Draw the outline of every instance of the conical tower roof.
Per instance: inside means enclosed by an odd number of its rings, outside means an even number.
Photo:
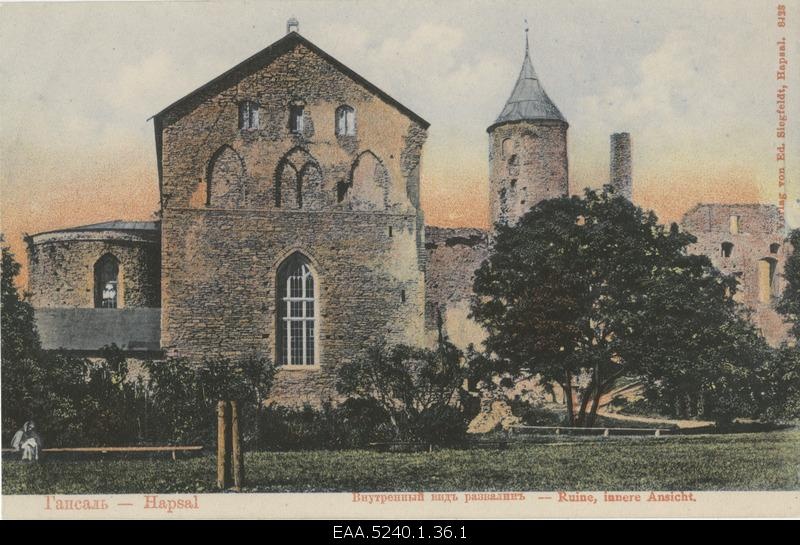
[[[530,56],[526,29],[525,55],[518,79],[511,94],[502,111],[494,123],[488,130],[490,131],[499,124],[510,122],[529,120],[531,121],[544,120],[560,121],[566,123],[566,120],[559,110],[549,97],[543,88],[535,71]]]

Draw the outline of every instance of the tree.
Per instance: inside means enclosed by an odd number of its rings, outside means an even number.
[[[20,293],[15,282],[21,267],[8,247],[2,246],[1,312],[2,350],[2,434],[7,437],[14,433],[27,420],[36,420],[37,427],[47,443],[51,445],[61,445],[83,437],[85,429],[92,424],[85,419],[81,409],[81,403],[88,403],[90,391],[87,387],[86,373],[88,362],[80,358],[72,358],[58,354],[47,354],[42,350],[35,324],[33,308]]]
[[[569,425],[593,426],[603,394],[608,393],[617,379],[626,376],[645,376],[678,384],[687,375],[686,389],[700,387],[699,379],[689,371],[708,362],[699,360],[731,340],[724,334],[725,328],[740,321],[732,296],[736,289],[736,281],[717,272],[706,256],[689,255],[686,248],[697,239],[673,225],[668,228],[658,223],[656,216],[637,207],[607,186],[600,192],[587,189],[583,197],[563,197],[540,202],[513,226],[498,225],[493,252],[475,274],[472,316],[487,329],[486,350],[506,363],[512,371],[537,373],[546,381],[556,381],[567,393],[575,391],[578,396],[566,395]]]
[[[462,438],[468,424],[466,415],[459,409],[464,383],[468,376],[468,370],[463,361],[463,354],[453,345],[444,339],[440,339],[438,349],[432,350],[402,345],[388,346],[382,342],[371,346],[362,357],[349,364],[340,367],[337,378],[337,389],[339,393],[356,399],[375,403],[390,421],[397,440],[445,443],[456,441]]]
[[[792,251],[785,262],[784,274],[787,284],[777,308],[792,324],[791,332],[794,337],[800,341],[800,229],[795,229],[790,234],[788,238],[792,246]]]
[[[173,443],[213,445],[216,437],[216,407],[219,400],[236,400],[239,404],[240,417],[245,443],[252,443],[259,434],[258,425],[265,400],[271,387],[275,369],[270,361],[256,357],[246,357],[237,361],[219,359],[209,360],[198,364],[177,357],[145,362],[145,367],[149,376],[148,425],[151,437],[159,441]]]
[[[772,421],[796,421],[800,416],[800,348],[785,345],[777,349],[773,350],[771,355],[757,371],[758,389],[757,401],[759,410],[759,415],[763,420]]]
[[[31,417],[29,395],[34,386],[36,361],[41,351],[40,341],[36,331],[32,306],[21,297],[15,281],[20,272],[21,267],[9,247],[2,245],[2,277],[0,286],[1,294],[0,308],[2,339],[2,427],[4,434],[11,433],[27,419]],[[0,236],[0,243],[4,239]]]

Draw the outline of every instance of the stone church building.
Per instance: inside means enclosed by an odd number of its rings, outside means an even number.
[[[36,234],[29,237],[29,289],[44,347],[92,355],[113,342],[133,358],[183,356],[190,359],[267,357],[279,366],[272,396],[281,403],[300,404],[335,397],[334,378],[337,366],[354,360],[374,341],[426,345],[436,338],[440,326],[457,345],[480,344],[484,332],[467,318],[473,272],[489,253],[489,231],[471,228],[451,229],[426,226],[420,203],[420,161],[429,123],[299,34],[296,21],[290,20],[285,37],[154,115],[160,201],[160,222],[113,221]],[[523,65],[511,95],[495,122],[488,127],[491,222],[512,222],[540,200],[569,194],[567,121],[545,91],[534,70],[526,44]],[[777,343],[786,332],[771,303],[780,290],[785,248],[773,206],[697,205],[683,222],[699,239],[696,250],[709,254],[720,268],[742,276],[745,302],[756,308],[766,335]],[[631,137],[624,133],[611,136],[611,184],[632,198]]]

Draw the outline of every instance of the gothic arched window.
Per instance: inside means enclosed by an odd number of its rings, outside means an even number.
[[[343,105],[336,109],[336,121],[335,132],[337,136],[351,136],[355,135],[355,112],[353,108],[347,105]]]
[[[280,365],[315,365],[317,361],[317,328],[316,287],[315,276],[308,259],[300,253],[295,253],[284,261],[278,269],[277,282],[278,309],[277,332],[277,360]]]
[[[94,306],[97,308],[116,308],[121,305],[121,299],[119,295],[120,287],[119,276],[119,262],[117,258],[111,254],[105,254],[94,264]]]

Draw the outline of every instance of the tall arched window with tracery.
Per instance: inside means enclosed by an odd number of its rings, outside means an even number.
[[[317,286],[315,276],[309,260],[303,254],[295,253],[284,261],[278,269],[277,282],[278,307],[277,334],[277,360],[280,365],[317,365],[317,334],[318,330],[317,309]]]

